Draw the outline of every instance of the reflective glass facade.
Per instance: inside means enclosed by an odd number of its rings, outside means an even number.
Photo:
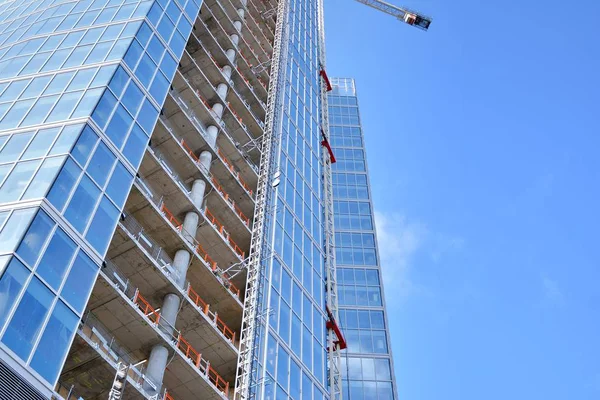
[[[372,199],[370,193],[363,132],[360,121],[357,95],[353,78],[332,78],[333,90],[328,97],[331,144],[337,161],[333,166],[334,211],[339,314],[343,331],[349,346],[342,355],[343,391],[345,400],[388,400],[397,399],[391,351],[374,222]]]
[[[324,265],[323,240],[324,236],[323,217],[324,210],[322,166],[321,162],[320,97],[318,24],[319,2],[314,0],[289,0],[289,12],[287,16],[286,51],[286,63],[282,69],[285,83],[282,92],[283,114],[281,123],[275,131],[279,138],[278,169],[281,173],[281,182],[275,190],[274,224],[270,227],[273,237],[273,255],[264,296],[268,322],[261,334],[260,382],[259,399],[294,399],[319,400],[328,398],[325,318]]]
[[[36,387],[53,389],[80,320],[151,134],[200,6],[197,1],[83,0],[77,1],[51,0],[37,1],[3,1],[0,6],[0,262],[2,273],[0,280],[0,357],[28,370]]]

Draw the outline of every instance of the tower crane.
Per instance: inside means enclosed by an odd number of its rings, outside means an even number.
[[[425,31],[427,31],[431,23],[431,18],[406,8],[396,6],[381,0],[355,0],[361,3],[378,10],[393,16],[402,21],[412,26],[414,26]]]

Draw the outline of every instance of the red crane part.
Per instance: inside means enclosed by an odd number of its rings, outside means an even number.
[[[332,90],[332,86],[325,70],[323,69],[321,69],[319,73],[320,75],[324,80],[326,84],[327,90],[328,92]]]
[[[323,140],[321,141],[321,145],[325,147],[328,151],[330,158],[331,164],[336,163],[336,159],[334,155],[333,151],[326,137],[323,134]]]
[[[326,324],[326,328],[333,330],[338,340],[333,343],[338,346],[341,351],[342,350],[347,348],[347,343],[336,320],[335,319],[328,306],[326,306],[326,311],[328,316],[328,320]]]

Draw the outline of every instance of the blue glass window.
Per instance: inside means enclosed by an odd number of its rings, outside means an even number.
[[[60,129],[58,128],[51,128],[49,129],[41,130],[37,132],[34,138],[23,155],[23,159],[35,158],[39,157],[44,156],[51,146],[52,143],[56,137]]]
[[[66,218],[80,233],[84,231],[94,209],[101,192],[91,179],[84,175],[79,184],[64,214]]]
[[[152,133],[158,117],[158,110],[150,103],[148,99],[146,99],[139,114],[137,119],[138,121],[146,132],[148,136]]]
[[[42,325],[47,314],[53,298],[51,291],[38,279],[34,277],[28,286],[2,338],[2,342],[8,346],[11,350],[21,358],[26,360],[32,349],[34,343],[40,333]]]
[[[107,89],[104,93],[92,115],[92,117],[101,129],[105,127],[117,102],[116,98]]]
[[[33,216],[36,210],[35,208],[26,208],[28,209],[15,210],[11,215],[9,219],[5,224],[0,233],[0,252],[3,253],[12,252],[19,243]]]
[[[100,187],[103,187],[107,179],[116,159],[114,155],[104,143],[100,141],[88,166],[87,171]]]
[[[29,99],[25,100],[16,102],[6,115],[4,117],[0,123],[0,129],[8,129],[17,127],[21,121],[35,101],[35,99]]]
[[[2,149],[0,152],[0,161],[1,163],[13,161],[17,160],[33,136],[33,132],[28,132],[26,133],[16,134],[12,136],[6,145]]]
[[[135,82],[131,81],[121,101],[124,105],[131,113],[132,115],[136,115],[136,114],[143,99],[144,99],[144,95]]]
[[[0,297],[4,300],[0,302],[0,327],[3,326],[14,304],[16,298],[23,287],[25,282],[29,275],[29,271],[27,269],[18,259],[13,257],[5,271],[0,279]]]
[[[130,78],[123,68],[119,66],[115,72],[113,77],[110,82],[109,87],[118,98],[121,95]]]
[[[61,295],[77,312],[82,313],[95,280],[98,270],[98,266],[84,253],[80,251],[75,260],[61,292]]]
[[[132,130],[125,146],[122,152],[135,168],[138,167],[147,146],[148,139],[144,132],[137,123],[135,124]]]
[[[78,320],[77,316],[63,303],[58,301],[46,327],[43,335],[31,362],[33,369],[49,382],[54,384],[62,365],[62,362],[77,326]]]
[[[77,160],[84,167],[92,152],[92,150],[95,146],[98,140],[98,137],[90,127],[86,125],[75,145],[71,152],[71,154],[75,160]]]
[[[35,104],[31,109],[27,116],[24,120],[22,126],[28,126],[38,124],[43,122],[48,114],[55,104],[59,97],[57,94],[52,96],[46,96],[39,98]]]
[[[106,189],[107,194],[115,203],[118,207],[122,207],[130,190],[133,179],[133,177],[121,163],[122,162],[118,162],[116,166],[110,181]]]
[[[50,232],[54,225],[54,223],[46,213],[40,210],[31,224],[24,238],[21,242],[17,250],[17,254],[30,266],[34,266],[40,254],[40,252]]]
[[[133,122],[133,119],[125,109],[124,107],[119,104],[117,107],[117,109],[113,115],[111,121],[105,131],[107,135],[116,146],[120,148],[122,145]]]
[[[25,199],[42,198],[46,194],[65,158],[64,156],[62,157],[58,157],[46,158],[34,177],[31,182],[23,197]]]
[[[86,238],[91,245],[102,255],[105,253],[113,233],[119,216],[119,212],[115,206],[110,201],[107,197],[103,197],[90,226]]]
[[[36,271],[52,288],[57,289],[61,284],[65,273],[76,250],[76,245],[60,228],[57,229],[44,254]]]
[[[81,170],[71,158],[68,158],[64,166],[52,187],[48,196],[48,200],[60,211],[62,211],[71,191],[81,172]]]

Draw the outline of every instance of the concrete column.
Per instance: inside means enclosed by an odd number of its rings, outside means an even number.
[[[223,75],[228,79],[230,79],[231,78],[232,70],[230,66],[229,65],[225,65],[224,67],[223,65],[222,71]]]
[[[236,54],[234,49],[229,49],[227,50],[226,51],[226,55],[229,60],[233,63],[235,59],[235,54]]]
[[[209,171],[212,160],[212,153],[208,151],[204,151],[199,154],[200,165]]]
[[[173,293],[169,293],[163,298],[163,302],[160,314],[164,324],[160,324],[164,331],[170,334],[173,333],[180,304],[181,299],[178,295]]]
[[[194,181],[192,185],[192,188],[190,196],[194,204],[197,208],[201,209],[204,198],[206,183],[204,180],[199,179]]]
[[[228,85],[224,83],[219,83],[217,86],[216,90],[218,95],[223,99],[225,100],[228,89]]]
[[[236,47],[238,46],[239,40],[239,36],[236,34],[232,34],[230,37],[231,40]],[[235,22],[234,23],[235,25]]]
[[[207,127],[207,133],[208,139],[206,140],[210,143],[208,143],[211,147],[215,146],[218,133],[219,130],[217,126],[211,125]]]
[[[224,107],[223,105],[219,103],[215,103],[212,107],[212,109],[215,113],[217,115],[217,119],[220,119],[223,114]]]
[[[155,345],[151,350],[146,371],[146,375],[156,386],[159,391],[161,388],[165,370],[169,357],[169,353],[166,347],[162,345]],[[143,386],[146,391],[152,394],[159,392],[146,383],[145,382]]]
[[[186,275],[189,267],[191,256],[187,250],[181,249],[176,252],[173,263],[173,267],[178,274],[177,280],[177,284],[183,289],[186,279]]]
[[[199,220],[199,215],[193,212],[188,212],[184,218],[182,235],[191,243],[195,243],[194,242]]]

